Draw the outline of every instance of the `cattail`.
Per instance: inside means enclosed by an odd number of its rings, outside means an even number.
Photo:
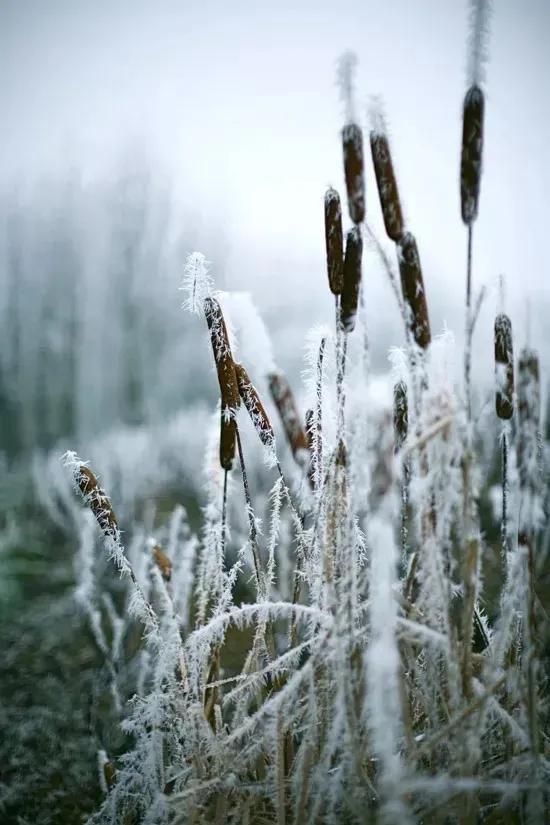
[[[431,338],[427,304],[423,281],[422,272],[416,241],[412,233],[406,232],[397,245],[399,266],[403,296],[408,307],[409,321],[409,327],[416,343],[420,348],[425,349],[430,345]]]
[[[349,123],[344,126],[342,133],[344,164],[349,213],[352,221],[356,224],[362,223],[365,218],[365,194],[363,148],[363,138],[361,128],[355,123]]]
[[[235,363],[235,369],[237,380],[239,393],[248,413],[261,441],[266,447],[273,448],[275,443],[275,435],[271,423],[257,391],[251,381],[246,369],[239,363]]]
[[[73,469],[75,481],[98,523],[103,534],[107,537],[118,538],[119,532],[115,514],[109,498],[102,488],[93,472],[85,464],[81,463]]]
[[[161,574],[163,579],[167,582],[171,581],[172,573],[172,564],[171,560],[164,552],[160,546],[157,543],[152,549],[153,559]]]
[[[234,420],[234,415],[240,404],[240,400],[234,362],[231,351],[227,330],[220,305],[216,299],[211,297],[205,297],[204,306],[205,315],[210,332],[213,351],[221,394],[221,424],[220,447],[220,462],[223,469],[230,470],[234,461],[236,442],[236,424]]]
[[[399,195],[392,162],[388,138],[384,132],[373,129],[370,134],[371,152],[386,232],[390,239],[398,243],[404,233],[404,225]]]
[[[343,282],[343,239],[341,205],[339,194],[335,189],[329,188],[325,195],[324,207],[325,211],[325,233],[327,266],[329,285],[333,294],[338,295],[342,292]]]
[[[496,414],[501,419],[507,420],[513,417],[514,374],[512,332],[511,322],[507,314],[501,313],[495,318],[494,331],[495,371],[496,379]]]
[[[463,222],[469,226],[473,223],[477,216],[482,166],[484,100],[483,90],[477,85],[472,85],[468,90],[464,99],[463,112],[463,129],[461,163],[461,210]]]
[[[399,381],[394,386],[393,418],[395,450],[396,452],[400,450],[406,441],[408,433],[408,402],[407,389],[406,385],[403,381]]]
[[[341,322],[345,331],[350,332],[354,330],[358,303],[361,278],[362,250],[363,243],[360,228],[356,226],[347,233],[344,267],[344,281],[341,299]]]
[[[280,416],[286,436],[296,462],[303,467],[307,466],[309,458],[307,437],[302,424],[294,396],[286,378],[282,372],[278,371],[269,374],[268,378],[271,394]]]
[[[237,431],[236,426],[236,422],[229,408],[222,408],[220,422],[220,448],[219,455],[221,468],[227,471],[232,469],[235,456]]]

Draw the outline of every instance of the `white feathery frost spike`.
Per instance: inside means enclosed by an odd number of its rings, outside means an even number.
[[[468,86],[481,85],[485,79],[485,68],[489,57],[488,42],[490,30],[491,0],[470,0],[469,36],[468,41],[468,55],[467,78]]]
[[[345,119],[346,123],[351,123],[355,121],[355,107],[354,100],[355,78],[356,69],[358,62],[357,55],[352,51],[346,51],[339,57],[337,65],[337,84],[339,88],[341,101],[343,102],[345,109]]]
[[[182,306],[187,310],[196,314],[200,314],[203,310],[203,305],[204,299],[212,294],[213,286],[213,280],[210,274],[210,263],[202,253],[196,251],[188,255],[184,269],[184,273],[180,289],[186,293],[186,297]]]
[[[380,95],[373,95],[369,97],[367,111],[370,128],[376,135],[382,135],[387,136],[388,133],[387,124],[383,99]]]

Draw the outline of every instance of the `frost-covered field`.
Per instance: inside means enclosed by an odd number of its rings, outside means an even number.
[[[222,290],[204,254],[195,251],[185,261],[182,289],[167,306],[149,305],[150,271],[167,272],[181,253],[181,243],[164,233],[162,213],[130,212],[92,259],[61,273],[57,297],[45,293],[36,318],[26,316],[17,277],[6,286],[16,331],[32,323],[44,325],[44,340],[13,333],[3,378],[25,414],[4,403],[12,440],[31,459],[9,462],[11,438],[6,434],[2,532],[3,568],[18,584],[21,616],[7,610],[2,635],[6,651],[0,808],[9,822],[162,823],[406,823],[545,822],[549,812],[548,603],[548,444],[542,414],[541,368],[537,352],[514,337],[502,289],[494,310],[494,387],[476,386],[472,379],[476,332],[485,295],[476,277],[474,238],[482,178],[487,2],[473,2],[468,84],[463,107],[460,183],[465,242],[465,346],[459,348],[451,331],[432,330],[417,240],[405,224],[382,103],[374,99],[365,131],[354,103],[355,56],[344,54],[338,72],[345,112],[342,139],[345,190],[325,192],[326,285],[336,305],[333,325],[299,329],[307,348],[301,386],[279,368],[278,349],[249,294]],[[366,262],[376,260],[386,274],[402,326],[405,345],[391,350],[387,375],[372,371],[367,321],[368,283],[361,278]],[[11,232],[12,272],[26,272],[23,241]],[[111,302],[126,325],[95,335]],[[194,387],[196,400],[181,409],[178,381]],[[381,207],[386,237],[377,237],[369,217]],[[365,169],[372,161],[378,191],[365,193]],[[107,387],[102,366],[111,356],[117,366]],[[93,273],[108,261],[114,287]],[[209,347],[213,370],[205,362],[198,335]],[[101,419],[119,423],[101,434]],[[83,455],[63,450],[72,439]]]

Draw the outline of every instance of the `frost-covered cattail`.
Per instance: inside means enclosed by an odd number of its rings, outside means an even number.
[[[237,431],[236,428],[236,422],[227,408],[221,410],[220,427],[220,444],[219,457],[221,468],[227,471],[232,469],[235,456]]]
[[[420,348],[425,349],[430,345],[431,337],[428,310],[419,255],[415,238],[410,232],[406,232],[397,244],[399,266],[403,296],[407,306],[409,327],[416,343]]]
[[[207,296],[204,300],[204,311],[210,334],[221,394],[221,424],[220,447],[220,462],[223,469],[230,470],[234,460],[236,441],[236,426],[234,417],[240,403],[240,399],[235,368],[230,346],[227,330],[219,302],[214,298]]]
[[[494,332],[495,371],[496,383],[496,414],[501,419],[508,420],[513,416],[514,375],[512,329],[511,322],[507,314],[501,313],[495,318]]]
[[[268,375],[270,391],[274,402],[278,410],[284,430],[295,460],[301,467],[306,467],[309,461],[308,440],[302,424],[295,399],[289,384],[284,374],[279,370]]]
[[[350,218],[356,224],[362,223],[365,218],[365,196],[364,173],[363,140],[362,130],[356,123],[345,124],[342,133],[342,138],[345,176]]]
[[[403,381],[399,381],[394,385],[393,398],[393,418],[394,432],[395,452],[399,451],[405,443],[408,433],[408,402],[407,389],[406,385]]]
[[[518,403],[518,439],[517,444],[520,485],[524,490],[529,490],[533,492],[537,489],[539,476],[538,465],[540,422],[540,375],[538,355],[535,351],[529,348],[524,348],[521,353],[518,364],[518,385],[517,389]]]
[[[235,363],[235,368],[239,393],[259,437],[262,442],[266,447],[273,448],[275,443],[275,438],[274,431],[266,411],[262,403],[259,395],[243,365],[239,363]]]
[[[488,45],[490,6],[490,0],[471,0],[470,7],[467,80],[468,87],[463,104],[463,127],[460,180],[462,221],[470,227],[477,217],[482,167],[484,112],[484,94],[482,88],[484,80],[484,70],[488,55]]]
[[[484,95],[482,89],[476,85],[472,85],[468,90],[465,97],[463,107],[463,127],[460,182],[461,188],[461,210],[463,222],[467,225],[471,225],[477,217],[482,165],[484,102]]]
[[[404,223],[398,189],[393,167],[388,137],[383,114],[380,104],[373,101],[371,108],[371,116],[372,126],[370,134],[371,152],[386,232],[391,240],[398,242],[404,233]]]
[[[114,538],[118,538],[119,532],[116,517],[111,503],[109,498],[100,485],[95,475],[90,468],[83,463],[80,463],[73,467],[74,480],[80,490],[85,501],[90,508],[97,521],[104,536]]]
[[[359,297],[361,278],[362,252],[363,245],[360,227],[355,226],[347,233],[344,267],[344,280],[341,298],[341,312],[340,316],[342,325],[346,333],[354,330]]]
[[[338,295],[342,292],[343,282],[343,238],[341,204],[339,194],[335,189],[329,188],[325,194],[324,204],[325,222],[325,232],[327,267],[329,283],[330,288],[333,294]]]

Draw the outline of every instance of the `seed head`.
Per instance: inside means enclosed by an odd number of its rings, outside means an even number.
[[[361,279],[362,249],[363,244],[360,227],[356,226],[347,233],[344,266],[344,281],[341,299],[340,319],[344,330],[349,333],[354,330],[358,303]]]
[[[336,190],[329,188],[325,195],[324,207],[325,213],[325,233],[327,266],[329,285],[333,294],[338,295],[342,292],[343,282],[343,239],[341,205],[339,194]]]
[[[363,140],[361,128],[355,123],[349,123],[342,129],[344,168],[348,201],[348,207],[351,220],[356,224],[362,223],[365,218],[365,192],[364,173]]]
[[[406,232],[397,245],[399,266],[403,296],[408,309],[409,327],[416,343],[420,348],[425,349],[430,345],[431,337],[427,304],[423,281],[422,272],[416,241],[412,233]]]
[[[512,418],[513,412],[514,378],[513,346],[512,339],[512,328],[510,319],[506,314],[502,313],[496,317],[494,327],[494,342],[496,389],[495,403],[497,416],[501,419],[508,420]]]
[[[477,217],[482,165],[484,104],[484,97],[482,89],[476,85],[472,85],[468,90],[465,97],[463,107],[463,128],[460,181],[461,191],[461,210],[463,222],[467,225],[471,225]]]
[[[371,152],[386,232],[391,240],[398,242],[404,233],[404,225],[398,189],[393,166],[387,134],[372,130],[370,136]]]

